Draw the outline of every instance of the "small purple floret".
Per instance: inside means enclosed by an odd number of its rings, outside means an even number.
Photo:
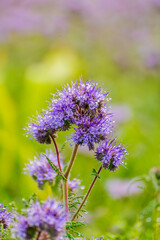
[[[119,166],[120,164],[124,163],[123,160],[127,152],[125,148],[125,147],[120,144],[116,145],[116,144],[115,140],[109,141],[107,140],[99,145],[96,151],[96,156],[97,160],[101,161],[102,163],[103,168],[107,169],[107,168],[111,171],[115,171]]]

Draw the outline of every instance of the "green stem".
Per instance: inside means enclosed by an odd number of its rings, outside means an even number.
[[[65,207],[66,213],[68,213],[68,186],[67,181],[63,180],[63,200]],[[55,139],[52,135],[50,135],[53,141],[56,151],[58,165],[61,172],[63,173],[60,161],[59,154],[58,146],[57,145]]]
[[[66,178],[67,180],[69,176],[69,174],[70,172],[74,162],[78,149],[79,145],[77,144],[76,144],[73,151],[69,164],[66,171],[64,175]]]
[[[75,160],[76,155],[78,150],[78,146],[80,145],[76,144],[73,151],[68,167],[64,175],[66,179],[67,180],[63,180],[63,190],[64,196],[63,194],[63,199],[65,203],[66,214],[67,213],[69,212],[68,201],[68,180],[70,172],[72,168],[73,164]]]
[[[98,177],[97,175],[96,175],[93,180],[84,198],[82,202],[77,211],[72,218],[71,221],[75,221],[74,220],[77,216],[79,212],[85,203],[94,185]],[[102,165],[101,165],[97,173],[99,175],[102,169]]]
[[[65,204],[65,210],[67,214],[69,212],[68,201],[68,181],[64,180],[63,181],[63,201]]]

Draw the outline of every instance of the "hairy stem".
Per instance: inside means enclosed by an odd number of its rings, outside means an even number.
[[[59,151],[57,145],[57,144],[54,137],[51,135],[50,135],[52,139],[56,150],[57,160],[60,171],[63,172],[62,169],[59,156]]]
[[[66,213],[68,213],[68,186],[67,181],[63,180],[63,200],[65,207]],[[58,165],[61,172],[63,172],[62,169],[59,156],[59,152],[57,144],[54,137],[51,135],[51,137],[53,141],[56,151]]]
[[[74,220],[77,216],[79,212],[85,203],[94,185],[98,177],[97,175],[96,175],[93,180],[84,198],[82,202],[77,211],[72,218],[71,221],[75,221]],[[97,173],[100,174],[100,173],[102,169],[102,165],[101,165]]]
[[[66,171],[64,175],[66,179],[66,180],[63,181],[63,190],[64,188],[63,192],[64,194],[63,198],[65,203],[66,212],[68,213],[69,209],[68,204],[68,181],[69,175],[73,165],[78,149],[78,146],[80,145],[76,144],[73,151],[69,164]]]
[[[63,181],[63,201],[65,204],[65,210],[67,214],[69,212],[68,201],[68,181],[64,180]]]
[[[66,178],[67,180],[69,176],[69,174],[70,172],[74,162],[78,149],[79,145],[77,144],[76,144],[73,151],[69,164],[66,171],[64,175]]]
[[[38,240],[41,234],[41,231],[39,231],[37,235],[36,240]]]

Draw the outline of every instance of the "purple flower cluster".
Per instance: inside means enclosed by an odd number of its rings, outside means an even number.
[[[35,157],[35,159],[30,161],[26,166],[24,169],[25,173],[30,175],[38,184],[38,185],[42,190],[43,188],[45,183],[54,184],[55,178],[57,174],[52,168],[46,158],[46,155],[53,163],[53,164],[57,166],[58,169],[57,157],[53,153],[51,150],[46,150],[45,155],[41,154],[40,155],[39,157]],[[70,190],[73,192],[78,188],[80,184],[80,180],[75,178],[72,180],[68,181],[68,185]],[[61,160],[61,165],[63,168],[63,164]]]
[[[111,100],[108,97],[109,92],[103,92],[102,88],[97,88],[97,84],[91,82],[88,80],[85,84],[80,77],[79,81],[73,82],[62,89],[62,91],[58,91],[53,97],[52,101],[46,112],[37,118],[37,124],[33,123],[29,124],[28,130],[35,139],[42,143],[51,143],[51,137],[55,137],[57,132],[67,130],[71,127],[73,127],[74,131],[69,137],[72,143],[79,145],[87,145],[90,150],[94,150],[96,144],[100,144],[97,149],[96,156],[98,160],[102,161],[103,167],[113,171],[118,168],[119,164],[121,164],[126,153],[124,146],[116,145],[115,140],[111,141],[109,140],[113,127],[113,114],[109,110],[108,102]],[[41,160],[38,162],[46,162],[42,171],[40,167],[32,162],[32,167],[28,165],[30,175],[36,178],[40,185],[42,181],[53,181],[54,175],[56,173],[50,173],[46,166],[50,167],[45,158],[42,157],[43,161]],[[46,173],[47,177],[42,174],[43,170]]]
[[[39,187],[42,188],[46,182],[49,182],[51,184],[53,183],[57,174],[51,167],[49,163],[46,158],[46,155],[53,163],[53,164],[57,166],[58,167],[57,159],[56,154],[55,156],[51,150],[46,150],[45,155],[41,154],[40,153],[40,157],[35,157],[35,159],[30,161],[27,165],[26,163],[26,168],[24,168],[26,174],[28,174],[36,181],[37,181]]]
[[[67,85],[62,91],[55,94],[51,104],[46,112],[44,112],[42,116],[38,116],[37,123],[31,123],[27,129],[27,130],[32,136],[35,139],[40,143],[51,143],[51,138],[50,140],[51,134],[54,138],[57,131],[61,131],[68,130],[72,125],[75,131],[70,138],[74,143],[79,145],[83,145],[88,144],[89,150],[94,149],[94,144],[102,141],[106,139],[108,135],[112,132],[112,120],[107,103],[111,98],[107,98],[108,92],[104,93],[102,89],[95,86],[98,85],[88,81],[85,84],[80,78],[79,82],[73,83],[72,81],[71,86]]]
[[[7,229],[10,225],[12,222],[12,216],[13,218],[12,213],[8,212],[6,206],[5,208],[3,204],[0,204],[0,226],[2,223],[3,229]]]
[[[33,138],[39,142],[39,143],[44,144],[50,144],[51,142],[51,135],[55,137],[56,132],[56,128],[52,125],[54,124],[51,125],[52,122],[53,124],[55,119],[52,118],[52,115],[47,112],[43,112],[43,114],[38,116],[35,121],[36,122],[29,123],[28,128],[26,128],[27,134],[31,134]]]
[[[14,236],[17,237],[24,239],[31,239],[39,234],[39,239],[41,235],[48,235],[54,239],[58,239],[58,238],[63,232],[65,225],[67,216],[66,215],[62,207],[59,203],[52,199],[48,199],[42,204],[41,205],[38,201],[34,203],[31,207],[26,210],[26,215],[20,215],[18,216],[16,224],[14,226]]]
[[[123,163],[123,160],[127,152],[125,148],[125,147],[120,144],[116,145],[116,144],[115,140],[110,141],[106,140],[108,141],[105,141],[99,145],[96,151],[96,156],[97,160],[101,161],[102,163],[103,168],[108,169],[111,171],[115,171],[119,166],[119,165]]]

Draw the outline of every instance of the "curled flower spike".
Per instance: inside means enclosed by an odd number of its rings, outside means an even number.
[[[41,204],[37,201],[30,207],[26,210],[26,216],[20,215],[18,216],[17,221],[14,226],[13,233],[15,237],[18,237],[24,239],[34,239],[32,238],[38,235],[39,235],[39,237],[43,235],[48,236],[48,235],[53,239],[58,239],[59,236],[63,233],[66,222],[66,215],[61,205],[53,199],[48,199],[42,204]]]
[[[78,121],[77,128],[75,128],[75,132],[70,137],[72,141],[76,144],[82,145],[82,146],[86,144],[88,145],[89,150],[94,150],[94,147],[95,143],[98,143],[106,139],[109,134],[110,134],[112,129],[112,125],[110,120],[109,118],[105,116],[101,118],[101,117],[98,116],[98,117],[90,119],[91,118],[87,117],[82,118]]]
[[[51,127],[51,122],[53,122],[53,119],[51,115],[47,112],[48,113],[43,113],[43,116],[39,115],[34,123],[29,123],[28,127],[25,129],[27,133],[27,134],[31,135],[33,139],[37,140],[39,143],[44,144],[49,144],[51,143],[51,139],[50,135],[53,135],[53,137],[56,133],[56,127],[55,129],[52,125]]]
[[[54,183],[55,178],[57,174],[52,168],[46,158],[46,155],[52,162],[54,162],[52,163],[58,167],[57,159],[56,154],[55,156],[51,150],[46,150],[45,155],[41,154],[40,155],[39,157],[35,157],[34,160],[29,160],[31,161],[27,164],[26,165],[25,169],[24,167],[25,174],[26,174],[30,173],[28,174],[39,184],[37,185],[41,188],[43,188],[44,184],[47,182],[51,184]]]
[[[116,145],[116,144],[115,140],[109,141],[108,140],[103,142],[98,146],[98,147],[96,151],[96,156],[97,160],[101,161],[102,163],[103,168],[107,169],[107,168],[111,171],[115,171],[119,166],[120,164],[124,163],[123,160],[127,152],[125,148],[125,147],[120,144]]]

